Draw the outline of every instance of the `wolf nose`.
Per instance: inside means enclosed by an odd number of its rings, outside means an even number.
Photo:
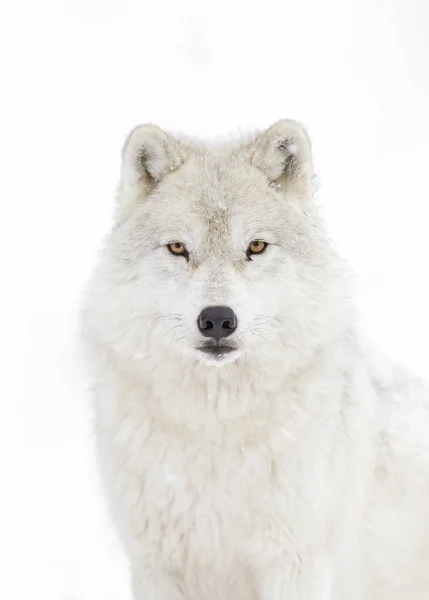
[[[237,329],[237,319],[233,310],[229,307],[216,306],[206,308],[201,312],[198,318],[198,326],[200,331],[204,336],[212,338],[218,342],[223,338],[230,336]]]

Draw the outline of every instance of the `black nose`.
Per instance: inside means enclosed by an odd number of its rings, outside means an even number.
[[[237,329],[237,320],[234,312],[230,307],[215,306],[206,308],[201,312],[198,318],[198,326],[200,331],[204,336],[213,338],[218,342],[223,338],[230,336]]]

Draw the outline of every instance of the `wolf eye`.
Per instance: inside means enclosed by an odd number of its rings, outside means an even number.
[[[179,242],[173,242],[169,244],[168,243],[167,247],[170,252],[171,253],[176,256],[184,256],[187,260],[188,258],[188,253],[186,247],[183,243]]]
[[[246,253],[249,260],[251,255],[260,254],[264,252],[268,245],[267,243],[261,240],[253,240],[249,245]]]

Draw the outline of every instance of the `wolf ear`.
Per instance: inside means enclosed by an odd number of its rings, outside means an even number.
[[[140,125],[132,130],[126,140],[122,150],[122,161],[121,178],[118,193],[118,215],[121,220],[130,216],[137,204],[141,203],[168,172],[178,169],[183,162],[179,152],[179,148],[177,142],[158,127],[153,125]]]
[[[260,169],[272,183],[280,185],[284,192],[302,198],[307,198],[312,195],[312,184],[313,172],[310,140],[306,131],[298,122],[291,120],[282,120],[275,124],[257,138],[253,148],[252,164]]]

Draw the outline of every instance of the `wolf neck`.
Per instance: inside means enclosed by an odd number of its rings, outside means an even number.
[[[268,405],[272,405],[273,410],[286,404],[299,406],[305,396],[336,396],[341,393],[340,389],[345,375],[352,367],[355,357],[354,353],[344,353],[344,343],[339,341],[337,345],[315,352],[311,360],[300,369],[292,373],[288,371],[287,366],[280,363],[269,368],[247,362],[245,359],[221,368],[212,368],[201,365],[173,362],[169,365],[165,363],[136,379],[127,375],[116,373],[114,385],[120,397],[125,398],[134,405],[139,405],[144,411],[176,423],[191,424],[195,427],[203,427],[215,421],[228,421],[246,418],[251,414],[266,413]]]

